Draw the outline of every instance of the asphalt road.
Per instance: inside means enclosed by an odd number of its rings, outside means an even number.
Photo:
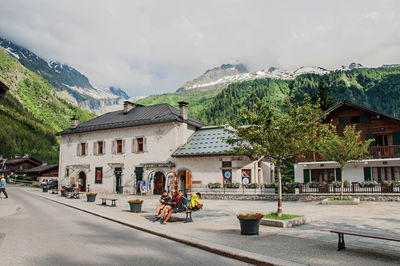
[[[19,205],[20,209],[16,214],[0,218],[0,265],[243,265],[244,263],[210,253],[185,245],[136,230],[49,201],[26,192],[16,187],[8,187],[7,189],[11,200]]]

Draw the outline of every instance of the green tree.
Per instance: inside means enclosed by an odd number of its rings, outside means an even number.
[[[341,198],[343,198],[344,180],[343,169],[350,161],[354,161],[362,159],[368,151],[368,147],[373,140],[371,139],[364,141],[361,138],[361,131],[357,131],[354,125],[349,125],[345,127],[343,131],[343,135],[339,134],[335,126],[331,124],[326,124],[321,127],[321,133],[319,137],[317,148],[317,152],[324,156],[327,161],[335,161],[340,165],[340,169],[342,178],[341,183]]]
[[[321,110],[325,111],[336,104],[337,102],[337,98],[335,97],[331,97],[329,96],[332,90],[332,88],[328,87],[324,81],[320,79],[320,81],[317,88],[317,93],[312,96],[313,100],[319,103]]]
[[[306,94],[302,105],[298,105],[287,99],[283,100],[282,105],[286,112],[279,112],[274,106],[255,97],[253,108],[250,109],[242,108],[240,112],[241,117],[233,122],[229,122],[229,131],[234,134],[234,137],[227,138],[226,142],[232,145],[234,152],[252,157],[261,157],[270,158],[275,165],[278,176],[278,203],[277,216],[282,217],[282,186],[281,167],[285,160],[298,156],[300,157],[304,155],[306,151],[313,150],[318,126],[316,122],[319,117],[321,112],[318,105],[311,104],[310,97]]]

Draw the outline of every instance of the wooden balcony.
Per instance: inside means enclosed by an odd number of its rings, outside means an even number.
[[[372,146],[368,148],[368,154],[366,155],[366,159],[381,159],[396,158],[400,158],[400,145],[396,145],[392,146]],[[315,152],[307,152],[303,158],[295,158],[295,163],[304,162],[318,162],[327,161],[324,157],[319,154]]]

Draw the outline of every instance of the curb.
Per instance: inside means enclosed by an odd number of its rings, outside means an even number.
[[[248,255],[230,251],[216,247],[211,247],[205,244],[203,244],[186,239],[176,237],[166,234],[155,231],[135,225],[134,225],[93,212],[60,202],[56,200],[52,199],[39,195],[37,195],[45,199],[77,210],[99,217],[122,225],[138,230],[167,239],[187,245],[219,255],[247,263],[258,265],[283,265],[281,264],[266,260],[255,258]],[[281,263],[286,264],[285,261]]]

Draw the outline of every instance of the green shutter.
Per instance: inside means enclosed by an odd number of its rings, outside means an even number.
[[[400,145],[400,132],[397,132],[392,134],[393,138],[393,145]]]
[[[340,168],[336,168],[336,181],[341,181],[342,180],[341,173],[341,169]]]
[[[375,137],[373,134],[366,134],[366,140],[373,139],[374,141],[373,140],[370,144],[370,146],[375,146]]]
[[[370,116],[368,115],[361,115],[360,118],[360,123],[370,123]]]
[[[347,125],[348,123],[348,117],[339,117],[339,124],[342,125]]]
[[[371,181],[371,168],[369,167],[364,167],[364,181]]]
[[[310,169],[304,169],[303,171],[303,175],[304,183],[309,183],[310,181]]]

